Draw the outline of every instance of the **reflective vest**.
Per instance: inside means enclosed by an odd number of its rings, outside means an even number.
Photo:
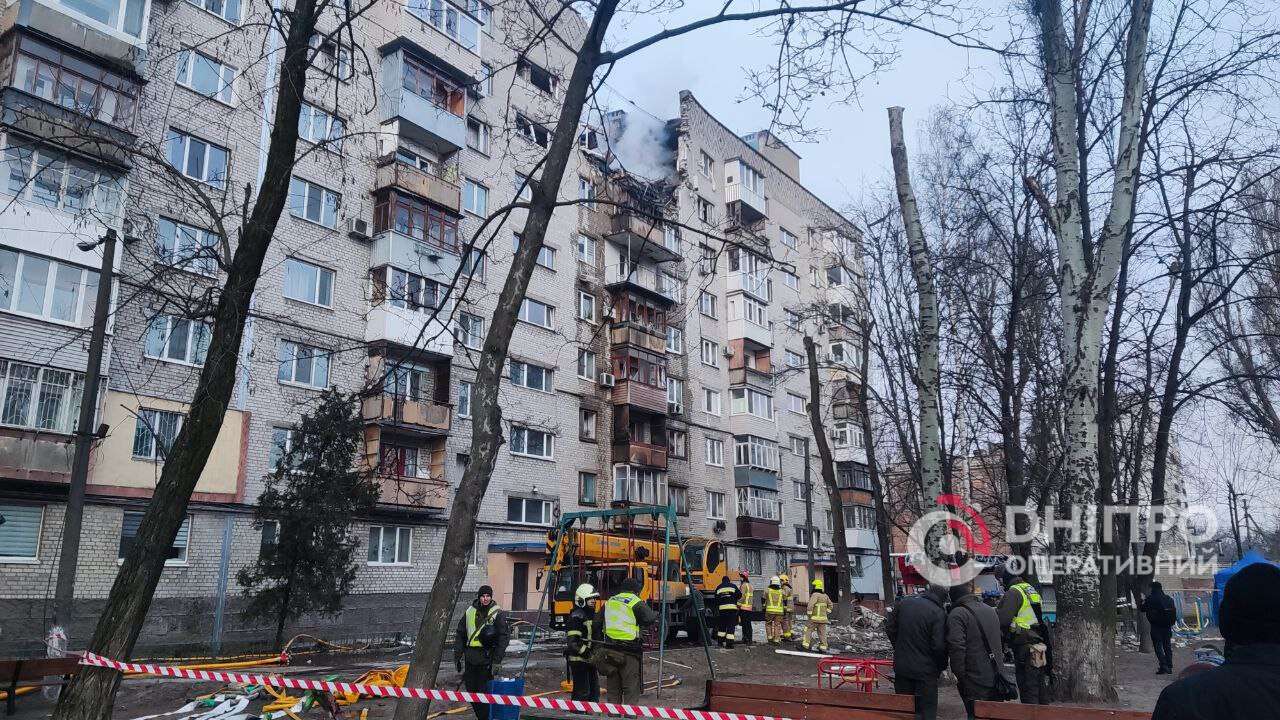
[[[767,588],[765,597],[766,603],[765,611],[769,614],[782,614],[784,610],[784,599],[782,589],[771,587]]]
[[[824,593],[816,592],[810,596],[809,618],[812,622],[819,623],[824,623],[828,622],[828,615],[831,608],[831,601]]]
[[[1041,597],[1031,584],[1024,582],[1011,585],[1010,591],[1018,591],[1022,599],[1019,609],[1012,621],[1011,626],[1018,629],[1029,630],[1038,623],[1033,606],[1041,603]]]
[[[737,610],[737,605],[734,596],[738,590],[731,585],[722,585],[717,588],[716,593],[719,601],[718,610]]]
[[[789,585],[784,585],[782,589],[784,597],[784,608],[787,613],[794,613],[794,593],[792,589]]]
[[[739,602],[739,609],[745,611],[751,611],[753,607],[753,600],[754,592],[750,583],[744,580],[739,587],[741,596]]]
[[[591,650],[593,635],[593,624],[589,618],[581,620],[583,629],[574,628],[567,630],[566,635],[570,649],[569,660],[575,662],[586,662]],[[579,652],[573,652],[576,647]]]
[[[633,608],[643,601],[633,593],[623,592],[612,596],[604,605],[604,617],[605,635],[612,640],[625,642],[637,640],[639,636],[639,625]]]
[[[477,625],[477,609],[474,604],[468,607],[465,614],[466,622],[466,628],[469,647],[481,648],[483,645],[480,639],[481,630],[495,619],[499,610],[498,606],[494,603],[489,606],[488,614],[482,619],[479,625]]]

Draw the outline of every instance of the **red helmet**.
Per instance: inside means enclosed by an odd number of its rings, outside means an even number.
[[[747,569],[740,569],[738,574],[742,580],[747,580],[749,576]]]

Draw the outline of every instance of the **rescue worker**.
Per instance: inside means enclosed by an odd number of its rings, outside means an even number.
[[[768,641],[773,644],[781,644],[781,623],[785,605],[779,576],[772,576],[769,585],[765,592],[765,605],[766,633]]]
[[[739,588],[732,583],[728,575],[724,575],[715,591],[717,606],[717,624],[716,639],[718,644],[723,648],[732,649],[734,644],[738,621],[740,597]]]
[[[806,650],[810,649],[812,636],[817,635],[817,643],[816,648],[821,652],[825,653],[829,651],[828,640],[828,624],[833,605],[832,601],[824,592],[824,583],[822,579],[814,579],[809,597],[808,608],[808,620],[802,641],[802,648]]]
[[[502,660],[509,642],[509,631],[507,615],[494,601],[492,588],[486,584],[479,588],[476,598],[459,620],[455,636],[455,667],[461,673],[465,690],[473,692],[489,692],[489,684],[500,672]],[[477,720],[489,720],[489,705],[485,703],[471,703]]]
[[[781,636],[784,641],[791,641],[794,639],[793,630],[793,622],[795,607],[795,594],[791,585],[788,575],[782,573],[779,577],[784,596],[784,608],[781,627]]]
[[[582,701],[598,701],[600,698],[598,673],[591,660],[596,632],[594,601],[600,597],[592,584],[583,583],[575,591],[574,606],[566,622],[566,654],[568,659],[572,689],[572,699]]]
[[[738,619],[742,627],[742,643],[748,645],[753,644],[753,634],[754,590],[749,581],[748,571],[742,568],[739,572],[741,582],[738,587],[740,595],[738,607]]]
[[[594,657],[596,667],[605,678],[609,702],[638,703],[642,688],[642,658],[643,652],[642,629],[654,623],[658,616],[638,595],[641,589],[640,583],[632,577],[622,582],[619,592],[608,599],[597,613],[597,627],[602,628],[602,636],[599,641],[603,647]]]
[[[1046,674],[1051,668],[1052,659],[1048,654],[1048,634],[1043,621],[1040,596],[1036,588],[1021,577],[1004,569],[1003,576],[1006,592],[997,609],[998,618],[1008,637],[1013,651],[1020,701],[1025,704],[1049,704],[1049,691]],[[1033,661],[1033,655],[1041,653],[1047,657],[1043,665],[1037,666]]]

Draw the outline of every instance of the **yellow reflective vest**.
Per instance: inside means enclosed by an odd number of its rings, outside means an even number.
[[[738,609],[744,611],[751,611],[753,608],[753,602],[754,592],[753,588],[749,582],[743,581],[739,586],[740,596]]]
[[[635,606],[644,601],[634,594],[623,592],[612,596],[604,605],[604,634],[611,640],[626,642],[636,640],[639,636],[639,624],[634,611]]]
[[[785,606],[783,592],[781,589],[770,586],[766,591],[765,600],[765,610],[767,614],[782,614]]]
[[[1018,629],[1029,630],[1035,626],[1038,621],[1032,605],[1041,604],[1041,597],[1034,587],[1026,582],[1013,584],[1008,590],[1012,591],[1018,591],[1022,599],[1019,609],[1012,621],[1012,627]]]
[[[809,621],[816,623],[827,623],[832,606],[832,603],[828,596],[821,592],[814,592],[810,594],[809,603]]]

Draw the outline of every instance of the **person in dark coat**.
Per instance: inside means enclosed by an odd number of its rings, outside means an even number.
[[[1053,665],[1052,646],[1049,630],[1044,621],[1040,595],[1037,588],[1020,575],[1013,573],[1007,567],[1000,570],[1005,593],[996,609],[1003,632],[1013,653],[1016,679],[1020,702],[1027,704],[1049,704]],[[1037,650],[1043,650],[1047,660],[1043,666],[1036,665]]]
[[[464,686],[470,692],[488,692],[488,683],[499,674],[510,637],[509,625],[506,613],[494,602],[492,587],[485,585],[479,588],[476,598],[459,619],[455,635],[455,667],[462,673]],[[485,703],[471,703],[478,720],[489,720],[489,705]]]
[[[1149,621],[1152,643],[1158,662],[1157,674],[1171,674],[1173,669],[1171,640],[1173,627],[1176,622],[1176,610],[1172,598],[1163,592],[1161,582],[1151,582],[1150,592],[1139,607]]]
[[[920,720],[936,720],[939,677],[947,665],[946,633],[946,616],[947,590],[932,584],[923,594],[903,598],[886,617],[884,628],[894,648],[895,693],[914,695],[915,702],[915,719]]]
[[[951,607],[947,617],[946,638],[950,667],[957,680],[957,687],[969,720],[974,720],[974,701],[991,699],[996,681],[996,664],[1003,664],[1003,650],[999,620],[995,609],[983,602],[971,581],[950,589]]]
[[[1276,717],[1280,710],[1280,613],[1280,569],[1268,563],[1254,563],[1240,570],[1226,584],[1219,610],[1220,629],[1225,642],[1225,661],[1222,665],[1173,682],[1159,695],[1151,720],[1252,720]]]

